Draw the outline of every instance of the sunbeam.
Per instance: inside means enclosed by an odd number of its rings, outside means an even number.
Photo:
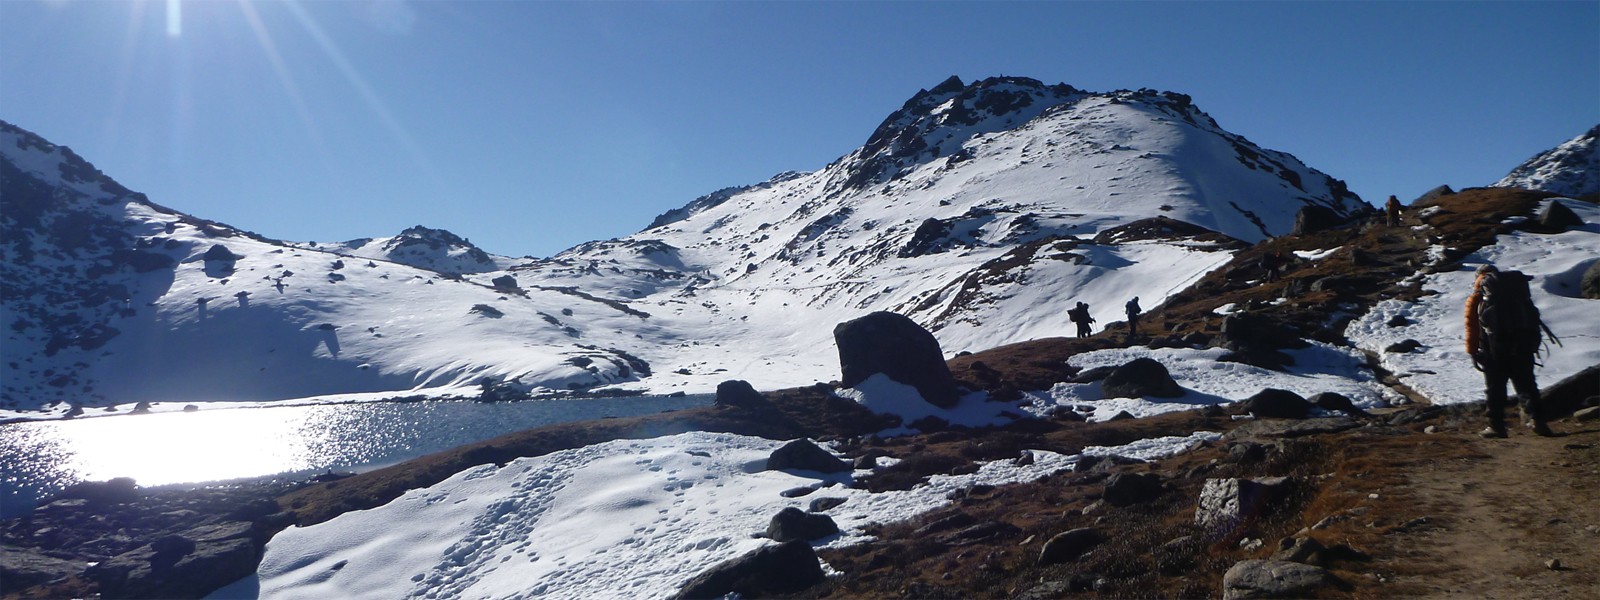
[[[176,38],[182,36],[182,11],[181,0],[166,0],[166,6],[167,10],[166,15],[166,29],[168,36]]]
[[[275,75],[288,97],[297,116],[304,126],[318,152],[324,159],[325,165],[332,162],[320,130],[299,88],[269,32],[252,2],[248,0],[238,0],[238,5],[258,43],[271,65]]]

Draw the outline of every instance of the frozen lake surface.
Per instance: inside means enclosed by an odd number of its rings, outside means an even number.
[[[37,500],[78,482],[131,476],[142,486],[213,481],[291,473],[308,473],[332,470],[367,470],[512,432],[553,424],[598,418],[637,416],[710,404],[712,396],[636,397],[482,403],[469,401],[375,402],[246,408],[214,408],[206,410],[0,424],[0,516],[12,517],[30,509]]]

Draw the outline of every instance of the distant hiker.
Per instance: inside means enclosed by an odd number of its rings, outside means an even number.
[[[1268,282],[1276,281],[1280,271],[1288,264],[1280,250],[1264,254],[1260,260],[1259,265],[1264,274],[1264,280]]]
[[[1137,336],[1137,328],[1138,318],[1141,313],[1141,309],[1138,302],[1138,297],[1134,297],[1125,304],[1125,309],[1129,327],[1129,338],[1131,339]]]
[[[1519,396],[1526,425],[1540,436],[1553,435],[1546,423],[1546,416],[1534,372],[1545,334],[1559,345],[1559,341],[1542,322],[1529,290],[1529,277],[1518,271],[1500,271],[1492,265],[1484,265],[1477,270],[1477,276],[1465,306],[1465,343],[1474,367],[1484,373],[1486,384],[1487,414],[1489,426],[1479,434],[1488,438],[1506,438],[1505,411],[1507,402],[1506,383],[1509,378]]]
[[[1068,311],[1069,320],[1077,325],[1077,337],[1082,338],[1091,336],[1091,331],[1090,324],[1097,321],[1090,314],[1089,305],[1081,301],[1076,303],[1076,306]]]
[[[1395,195],[1390,195],[1385,205],[1385,209],[1387,220],[1388,227],[1396,227],[1400,225],[1400,216],[1402,207]]]

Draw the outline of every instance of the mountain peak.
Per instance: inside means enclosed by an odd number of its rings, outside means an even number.
[[[1600,192],[1600,124],[1586,132],[1550,150],[1538,154],[1513,170],[1490,187],[1517,187],[1545,191],[1571,197],[1577,197]]]

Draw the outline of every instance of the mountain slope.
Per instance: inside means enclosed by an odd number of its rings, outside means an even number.
[[[1540,153],[1514,169],[1502,179],[1494,183],[1491,187],[1517,187],[1550,192],[1575,198],[1590,194],[1600,193],[1600,124],[1588,131],[1550,150]]]
[[[512,260],[487,254],[451,233],[418,227],[394,237],[317,246],[279,242],[163,209],[124,189],[67,150],[7,124],[0,145],[7,197],[27,197],[27,211],[5,211],[6,264],[4,409],[65,414],[68,401],[89,406],[147,401],[268,400],[360,392],[426,390],[477,393],[471,386],[502,383],[504,391],[544,393],[566,390],[707,391],[724,379],[743,378],[764,389],[808,384],[837,374],[830,333],[836,323],[876,310],[902,311],[935,331],[948,353],[1070,333],[1065,308],[1085,300],[1102,327],[1121,318],[1121,304],[1136,295],[1148,309],[1230,258],[1239,243],[1288,232],[1300,208],[1320,205],[1348,218],[1370,210],[1338,181],[1223,129],[1182,95],[1144,90],[1098,94],[1012,77],[965,84],[955,78],[917,95],[886,119],[861,148],[812,173],[786,173],[759,185],[725,189],[661,216],[651,228],[631,236],[581,245],[548,260]],[[92,245],[73,236],[79,222],[94,223]]]

